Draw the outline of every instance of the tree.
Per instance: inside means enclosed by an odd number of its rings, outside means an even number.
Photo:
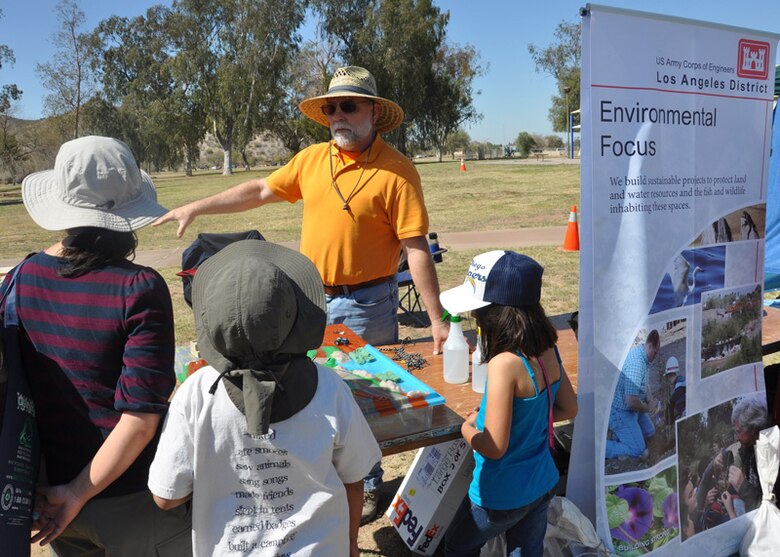
[[[473,94],[472,84],[475,77],[484,73],[478,62],[479,56],[473,47],[451,47],[444,45],[438,50],[428,88],[429,108],[414,120],[414,129],[421,143],[430,144],[435,147],[438,161],[441,162],[446,136],[467,122],[480,120],[481,116],[473,105]]]
[[[560,136],[553,134],[550,135],[546,136],[545,140],[548,148],[553,149],[560,149],[564,147],[564,141]]]
[[[29,158],[30,152],[17,138],[11,128],[13,109],[11,101],[18,100],[22,94],[15,84],[3,86],[0,90],[0,169],[8,173],[12,182],[16,182],[20,172],[20,165]]]
[[[445,139],[442,149],[454,156],[455,151],[464,151],[467,149],[471,142],[469,135],[462,128],[449,133]]]
[[[547,147],[546,138],[542,134],[536,133],[532,133],[531,135],[537,148],[543,148]]]
[[[0,91],[0,113],[5,114],[11,109],[11,102],[21,99],[22,91],[14,84],[5,84]],[[14,51],[6,45],[0,43],[0,70],[5,65],[13,65],[15,61]],[[3,13],[0,9],[0,18],[3,18]]]
[[[261,112],[261,107],[280,107],[285,90],[284,78],[288,75],[287,68],[300,40],[297,31],[303,20],[304,4],[302,0],[267,0],[262,2],[246,0],[178,0],[173,7],[176,23],[172,28],[176,47],[176,66],[178,79],[192,84],[209,120],[211,130],[224,152],[223,175],[232,174],[232,152],[235,147],[240,153],[258,130],[271,128],[270,118],[284,118],[285,114],[273,110]]]
[[[288,86],[281,104],[277,109],[284,118],[266,118],[267,126],[270,132],[281,141],[290,152],[297,153],[306,143],[325,141],[329,139],[329,130],[304,116],[297,107],[300,100],[318,95],[326,91],[330,79],[338,64],[336,39],[325,33],[322,23],[317,23],[314,38],[304,44],[303,48],[293,54],[293,58],[288,70],[288,77],[284,80]]]
[[[52,35],[52,41],[56,49],[52,63],[36,64],[36,71],[41,77],[44,87],[52,92],[45,98],[44,105],[47,113],[51,115],[72,114],[72,139],[80,136],[81,114],[82,105],[94,93],[92,77],[88,61],[89,53],[89,38],[87,34],[78,32],[85,19],[85,15],[75,0],[60,0],[56,8],[57,16],[60,28]]]
[[[28,158],[30,153],[17,139],[10,129],[11,117],[13,113],[13,102],[21,99],[22,91],[14,84],[5,84],[0,89],[0,169],[9,173],[13,182],[16,180],[20,164]],[[6,45],[0,43],[0,69],[5,65],[16,63],[13,51]],[[3,15],[2,10],[0,10],[0,19]]]
[[[130,18],[112,16],[98,25],[92,38],[95,53],[96,69],[103,85],[102,95],[104,99],[90,106],[90,123],[97,132],[122,138],[129,145],[140,165],[148,163],[156,168],[178,165],[183,159],[187,176],[192,174],[192,163],[198,159],[199,145],[205,134],[205,115],[192,85],[176,78],[171,28],[174,23],[170,9],[162,6],[154,6],[147,11],[145,16]]]
[[[406,117],[399,127],[386,135],[402,153],[407,154],[407,143],[412,133],[413,124],[435,103],[432,88],[445,85],[441,80],[434,86],[435,67],[437,55],[444,41],[449,14],[443,12],[429,0],[387,0],[374,3],[375,9],[371,12],[360,35],[363,43],[367,43],[366,52],[371,55],[366,66],[371,68],[377,80],[380,94],[394,100],[405,110]]]
[[[556,41],[544,48],[539,47],[533,44],[528,44],[528,50],[536,66],[536,71],[550,74],[556,81],[558,93],[551,98],[552,103],[548,117],[553,126],[553,131],[560,132],[568,132],[568,113],[578,107],[580,95],[580,26],[578,22],[569,22],[561,21],[558,25],[554,34]]]
[[[533,137],[527,132],[524,131],[519,133],[515,141],[515,144],[520,155],[520,156],[524,158],[528,156],[532,148],[536,146],[536,143]]]

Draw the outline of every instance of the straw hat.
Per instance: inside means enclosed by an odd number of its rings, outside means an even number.
[[[321,106],[327,104],[328,100],[340,97],[356,97],[367,98],[382,106],[381,114],[376,124],[376,132],[381,133],[394,129],[400,125],[404,118],[404,113],[401,107],[393,101],[378,96],[375,79],[369,71],[361,67],[355,66],[341,67],[335,71],[326,94],[306,99],[299,104],[299,108],[307,117],[324,126],[329,128],[329,123],[326,116],[321,112]]]
[[[149,224],[168,211],[158,204],[155,187],[150,177],[139,168],[128,146],[121,141],[110,137],[87,136],[64,143],[59,149],[53,170],[40,171],[27,176],[22,182],[22,195],[24,204],[29,214],[38,225],[47,230],[63,230],[80,227],[95,227],[122,232],[136,230]]]

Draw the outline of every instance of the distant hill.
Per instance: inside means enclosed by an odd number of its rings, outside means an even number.
[[[57,117],[34,120],[28,120],[8,117],[7,124],[9,132],[15,136],[21,147],[28,155],[28,159],[16,165],[12,168],[0,168],[0,183],[18,182],[26,175],[34,171],[52,167],[61,141],[62,118]]]
[[[13,169],[0,168],[0,183],[19,183],[23,177],[32,172],[52,168],[60,146],[70,134],[66,119],[60,116],[33,120],[28,120],[8,117],[8,129],[29,152],[29,159],[19,164]],[[250,144],[246,151],[249,164],[255,166],[284,163],[293,155],[276,139],[268,134],[260,134]],[[223,164],[223,151],[211,133],[207,135],[200,147],[200,159],[195,166],[199,168],[221,168]],[[233,162],[236,167],[242,166],[243,162],[240,153],[233,151]]]

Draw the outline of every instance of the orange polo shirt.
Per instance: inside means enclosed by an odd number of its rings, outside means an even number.
[[[304,209],[300,251],[313,261],[326,285],[350,285],[396,274],[400,250],[400,240],[427,234],[429,223],[419,176],[413,163],[377,136],[371,148],[369,159],[364,169],[367,154],[342,151],[332,142],[312,145],[296,154],[289,163],[266,178],[268,185],[277,196],[291,203],[303,199]],[[349,212],[343,209],[344,204],[333,187],[334,180],[343,197],[348,200]],[[332,158],[333,180],[331,176],[330,159]]]

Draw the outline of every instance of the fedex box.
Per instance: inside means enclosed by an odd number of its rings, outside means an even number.
[[[456,511],[466,495],[474,466],[474,460],[472,450],[463,438],[419,450],[391,505],[386,514],[405,543],[413,552],[424,555],[432,555],[440,542]]]

